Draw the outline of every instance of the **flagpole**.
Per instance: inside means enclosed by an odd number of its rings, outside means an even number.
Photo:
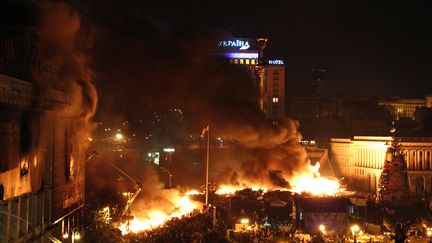
[[[207,207],[208,203],[208,195],[209,190],[208,186],[209,182],[209,151],[210,133],[210,123],[208,123],[207,138],[207,149],[206,166],[206,184],[205,191],[206,189],[205,200],[205,204]]]

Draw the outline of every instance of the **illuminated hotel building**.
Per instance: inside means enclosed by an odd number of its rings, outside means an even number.
[[[409,118],[414,120],[415,118],[415,112],[417,108],[425,107],[430,108],[432,107],[432,96],[428,95],[423,99],[401,99],[385,100],[379,101],[379,105],[384,107],[389,110],[395,120],[399,120],[401,118]]]
[[[221,56],[227,59],[229,63],[239,65],[247,65],[254,72],[257,82],[260,88],[260,98],[259,105],[261,109],[265,114],[267,119],[277,120],[285,116],[284,108],[285,98],[285,68],[283,60],[263,60],[263,52],[266,46],[268,39],[264,38],[250,39],[252,38],[230,38],[219,41],[218,46],[218,50],[210,54],[212,56]]]
[[[349,187],[361,191],[374,193],[377,189],[379,178],[385,159],[386,150],[390,143],[392,137],[364,136],[355,136],[351,139],[347,138],[331,138],[331,150],[330,157],[336,173],[340,176],[346,178]],[[405,156],[405,160],[407,165],[410,193],[417,196],[432,195],[432,166],[431,162],[432,144],[432,137],[400,137],[401,148]]]
[[[285,77],[285,68],[283,60],[267,60],[264,70],[264,85],[265,83],[264,92],[264,111],[267,117],[271,119],[276,119],[283,118],[285,114]]]

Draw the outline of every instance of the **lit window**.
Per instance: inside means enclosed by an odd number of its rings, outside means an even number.
[[[242,59],[240,59],[240,64],[244,64],[244,60]]]
[[[254,65],[255,64],[255,60],[251,60],[251,64]]]
[[[246,59],[245,62],[246,64],[250,64],[250,60],[248,59]]]
[[[273,97],[273,103],[277,103],[278,102],[278,98],[277,97]]]
[[[238,59],[234,59],[234,64],[238,64]]]

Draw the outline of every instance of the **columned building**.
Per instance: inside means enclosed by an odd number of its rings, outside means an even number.
[[[338,175],[345,178],[349,186],[353,189],[368,192],[376,192],[378,184],[378,180],[384,164],[386,151],[391,141],[391,137],[359,136],[355,136],[351,139],[343,138],[331,138],[331,151],[330,155],[332,163]],[[410,193],[417,196],[432,195],[432,166],[431,162],[432,144],[432,137],[400,137],[401,148],[404,154],[408,172],[409,185]]]

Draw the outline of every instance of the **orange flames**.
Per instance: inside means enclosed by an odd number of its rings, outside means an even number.
[[[309,165],[307,171],[296,176],[290,181],[291,187],[290,191],[298,193],[306,192],[317,196],[332,196],[336,195],[340,193],[344,190],[336,179],[331,179],[325,178],[320,176],[319,169],[321,164],[317,162],[315,166]]]
[[[170,208],[165,207],[155,208],[143,211],[133,211],[134,219],[131,221],[123,224],[118,227],[122,232],[123,235],[133,232],[134,233],[151,229],[163,225],[165,222],[174,218],[180,218],[186,215],[191,213],[195,210],[201,208],[202,204],[198,202],[192,201],[189,197],[189,195],[194,195],[197,191],[192,191],[186,193],[182,195],[179,193],[175,193],[168,199],[172,205]]]
[[[256,184],[232,185],[220,185],[218,189],[216,190],[216,194],[221,195],[232,195],[237,191],[242,190],[248,188],[254,191],[262,190],[264,192],[271,190],[280,190],[291,191],[299,194],[304,192],[309,193],[315,196],[334,196],[339,194],[344,190],[336,179],[329,179],[321,176],[319,172],[320,164],[316,163],[314,166],[310,165],[308,166],[308,170],[298,174],[292,177],[289,181],[291,188],[277,188],[267,185],[262,184],[258,185]]]
[[[164,206],[157,204],[149,209],[139,210],[134,210],[133,213],[135,218],[130,222],[122,224],[119,228],[123,235],[133,232],[134,233],[147,230],[161,226],[167,221],[174,218],[180,218],[185,216],[202,207],[202,203],[193,201],[188,196],[202,194],[202,193],[196,190],[189,191],[182,194],[175,190],[171,190],[166,197],[170,203],[169,207]],[[343,189],[337,180],[321,177],[319,171],[320,165],[318,162],[315,166],[309,165],[308,170],[292,177],[289,181],[291,188],[277,188],[261,184],[243,184],[243,186],[229,185],[220,185],[215,193],[219,195],[231,195],[240,190],[248,188],[254,191],[262,190],[264,193],[275,189],[280,190],[291,191],[297,193],[309,193],[315,196],[332,196],[337,195],[343,191]]]
[[[249,185],[245,186],[235,185],[220,185],[216,191],[215,193],[219,195],[230,195],[235,194],[236,191],[239,191],[248,188],[252,190],[253,191],[257,191],[261,190],[264,192],[266,192],[272,189],[271,187],[268,187],[264,185]]]

